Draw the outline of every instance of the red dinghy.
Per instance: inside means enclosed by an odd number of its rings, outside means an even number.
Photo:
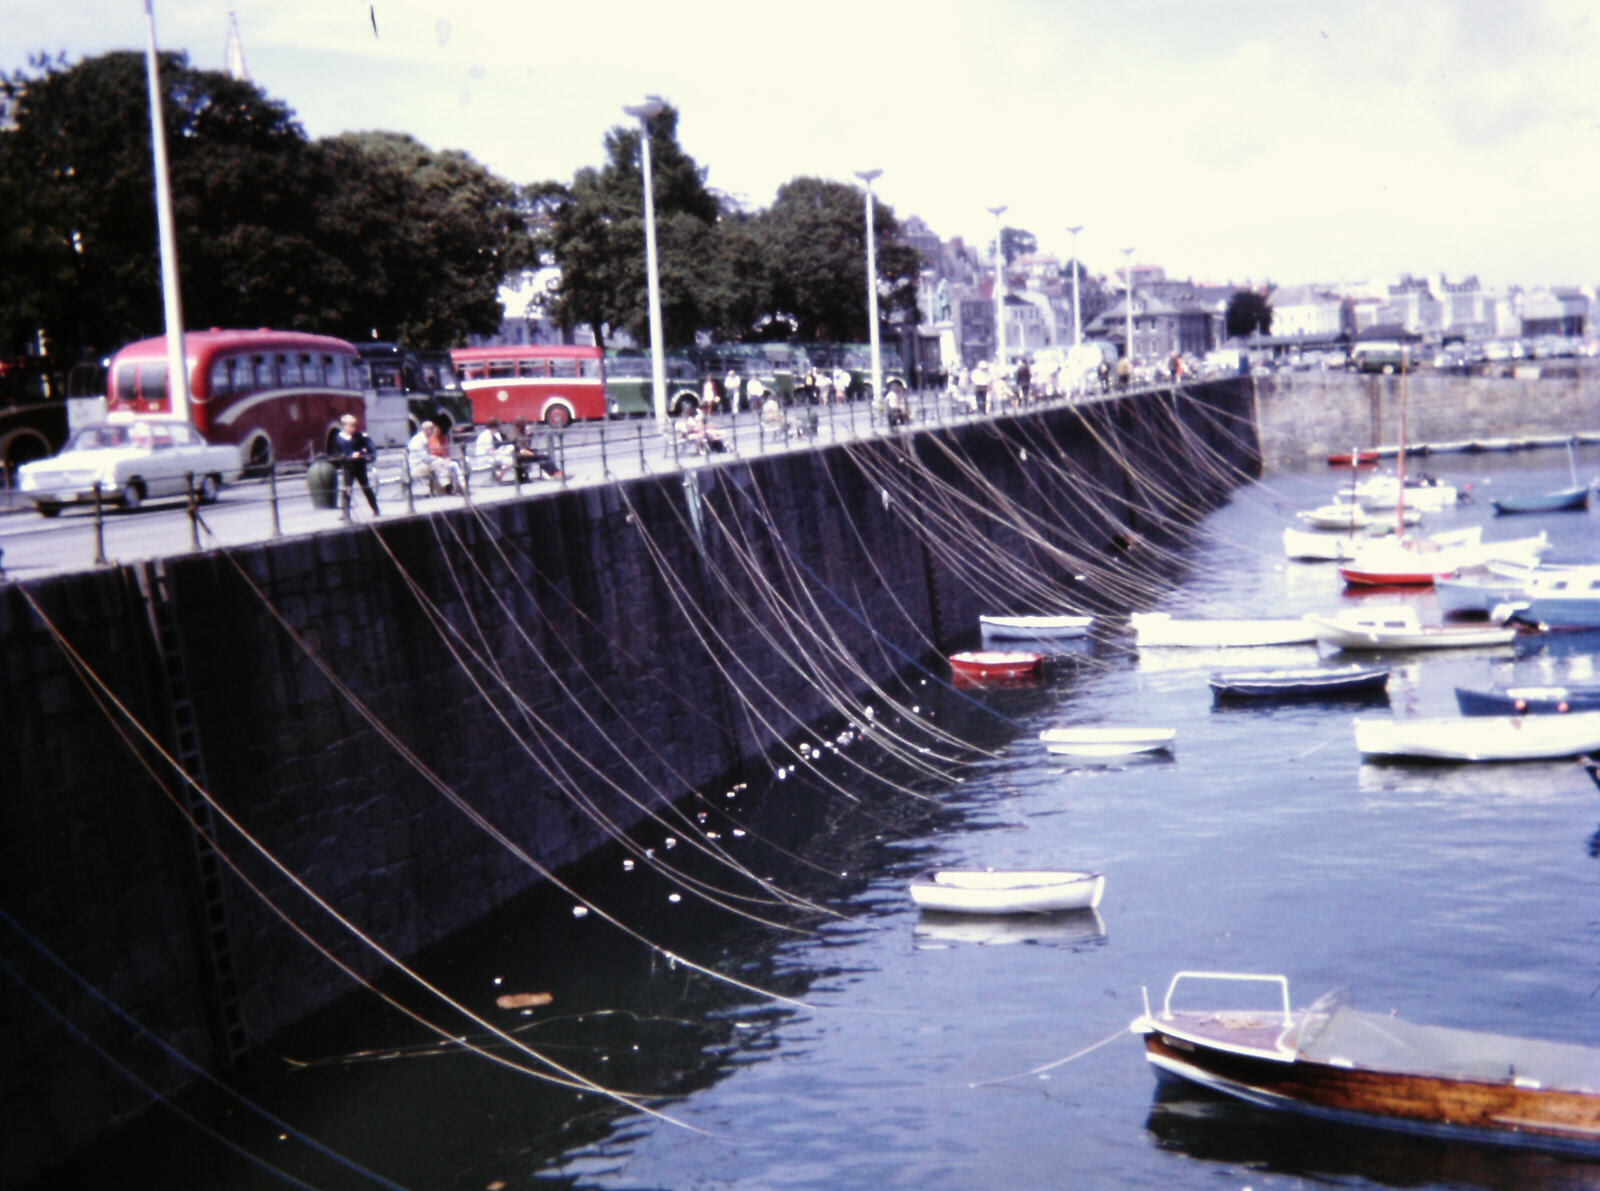
[[[1327,458],[1329,466],[1375,466],[1379,459],[1379,452],[1375,449],[1365,449],[1358,451],[1352,451],[1330,453]]]
[[[982,650],[958,652],[949,656],[953,677],[957,682],[978,683],[1013,682],[1030,680],[1038,677],[1042,671],[1043,655],[1035,652]]]

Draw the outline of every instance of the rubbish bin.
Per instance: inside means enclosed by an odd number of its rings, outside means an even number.
[[[308,466],[306,473],[306,479],[312,506],[319,509],[333,509],[337,507],[337,469],[328,459],[317,459]]]

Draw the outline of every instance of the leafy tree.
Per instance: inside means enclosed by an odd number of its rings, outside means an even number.
[[[492,333],[503,318],[497,291],[503,278],[529,262],[531,245],[525,227],[526,212],[516,189],[459,151],[434,152],[404,133],[369,132],[343,135],[317,142],[315,148],[326,184],[315,222],[317,242],[336,260],[338,273],[329,282],[338,299],[320,312],[323,328],[356,340],[372,336],[419,346],[446,347],[470,333]]]
[[[1250,290],[1239,290],[1232,295],[1226,308],[1225,321],[1227,333],[1230,337],[1244,337],[1258,332],[1262,334],[1269,334],[1274,313],[1265,294]]]
[[[405,137],[374,133],[310,145],[288,108],[243,81],[189,67],[185,56],[168,54],[161,60],[161,83],[185,320],[190,326],[283,326],[365,337],[373,332],[425,345],[453,342],[469,331],[491,331],[499,322],[497,284],[522,259],[526,242],[515,190],[459,153],[435,154]],[[100,352],[159,330],[163,322],[144,59],[140,54],[120,51],[69,65],[38,59],[24,76],[16,130],[0,138],[0,351],[17,351],[41,328],[59,359]]]
[[[780,187],[775,202],[756,219],[766,256],[772,313],[792,316],[800,339],[863,341],[869,334],[865,268],[866,259],[865,206],[861,191],[844,183],[800,176]],[[880,292],[880,316],[891,317],[895,311],[915,311],[915,276],[921,260],[915,250],[899,241],[898,223],[889,204],[875,202],[874,229]]]
[[[17,111],[17,129],[0,139],[0,193],[11,197],[0,259],[0,331],[10,349],[42,327],[58,355],[70,359],[85,350],[103,350],[158,329],[162,321],[145,68],[141,54],[120,52],[86,60],[73,67],[37,59],[30,75],[16,76],[26,89]],[[161,61],[164,114],[186,319],[194,324],[278,322],[301,326],[315,317],[314,286],[325,267],[309,238],[315,174],[302,133],[286,108],[224,74],[191,70],[183,56],[168,54]]]
[[[606,165],[580,169],[570,185],[544,181],[527,192],[537,231],[537,246],[561,268],[562,278],[552,310],[564,327],[587,321],[602,339],[608,329],[622,328],[639,341],[648,341],[648,304],[640,131],[635,127],[615,127],[605,136]],[[705,184],[705,171],[677,144],[677,111],[669,105],[648,121],[663,335],[669,345],[692,343],[696,331],[720,322],[717,299],[720,240],[717,234],[718,203]]]
[[[1006,265],[1010,266],[1020,256],[1031,255],[1037,251],[1037,239],[1031,232],[1019,228],[1005,227],[1001,231],[1001,248]]]

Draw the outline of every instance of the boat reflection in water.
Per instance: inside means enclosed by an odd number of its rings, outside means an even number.
[[[1159,1148],[1198,1161],[1257,1172],[1262,1176],[1282,1175],[1317,1183],[1344,1184],[1355,1180],[1382,1186],[1440,1186],[1517,1191],[1535,1187],[1552,1191],[1600,1191],[1600,1165],[1555,1154],[1345,1128],[1331,1123],[1295,1118],[1190,1085],[1164,1082],[1156,1086],[1145,1127]]]
[[[980,916],[924,910],[912,931],[918,948],[943,947],[955,945],[997,945],[1027,943],[1076,948],[1103,944],[1107,938],[1105,922],[1097,909],[1056,913]]]

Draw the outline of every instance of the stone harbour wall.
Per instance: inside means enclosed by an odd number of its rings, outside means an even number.
[[[761,763],[778,738],[840,713],[809,666],[849,672],[782,645],[783,629],[805,588],[856,667],[880,680],[974,627],[988,585],[924,543],[911,494],[930,471],[979,505],[1003,497],[1042,513],[1054,542],[1076,553],[1111,550],[1130,533],[1160,536],[1171,492],[1198,518],[1259,466],[1248,381],[1235,380],[1174,394],[1158,392],[744,460],[724,459],[690,470],[166,560],[165,583],[178,649],[159,649],[142,569],[117,567],[0,589],[0,745],[8,759],[0,813],[0,1184],[19,1184],[151,1103],[99,1053],[116,1056],[159,1093],[181,1088],[193,1075],[130,1028],[121,1012],[202,1068],[222,1065],[230,1013],[254,1046],[355,986],[330,956],[365,978],[386,965],[333,919],[329,907],[391,955],[405,957],[457,930],[560,866],[576,860],[666,801]],[[216,803],[215,852],[199,847],[167,751],[198,764],[192,775]],[[1050,565],[1025,532],[1000,520],[979,527],[1000,549]]]

